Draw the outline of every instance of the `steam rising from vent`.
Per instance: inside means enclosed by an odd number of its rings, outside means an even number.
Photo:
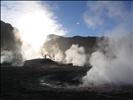
[[[86,55],[84,47],[80,46],[77,44],[72,44],[70,48],[65,51],[62,51],[57,44],[55,45],[53,45],[49,50],[49,52],[46,51],[44,47],[43,50],[43,55],[47,56],[56,61],[64,63],[71,63],[75,66],[85,66],[83,65],[87,64],[87,58],[90,56]]]
[[[13,58],[13,56],[12,52],[8,51],[2,51],[1,54],[1,63],[5,63],[4,62],[8,63],[12,62]]]
[[[17,33],[16,29],[14,28],[9,24],[2,21],[1,22],[1,63],[6,63],[17,66],[21,66],[23,63],[22,64],[23,60],[21,50],[22,43],[20,38],[16,35]]]
[[[84,66],[86,63],[87,57],[85,53],[84,47],[79,47],[79,45],[78,44],[74,45],[74,44],[70,47],[71,48],[65,51],[66,56],[65,61],[66,59],[66,63],[72,63],[73,65]]]
[[[108,44],[107,42],[105,46],[105,41],[102,41],[101,45],[100,43],[100,47],[96,52],[92,53],[91,58],[90,56],[90,61],[89,61],[92,66],[92,68],[91,70],[87,72],[87,75],[83,77],[83,85],[89,86],[90,85],[97,85],[112,84],[116,85],[127,84],[133,85],[133,80],[129,77],[133,77],[133,61],[132,63],[133,57],[133,34],[131,33],[132,34],[127,34],[114,36],[113,34],[107,38],[108,40]],[[106,41],[106,38],[105,39]]]
[[[57,61],[64,63],[72,63],[74,65],[83,66],[88,64],[88,60],[91,53],[94,52],[94,51],[97,47],[96,42],[98,38],[98,40],[101,38],[97,37],[88,37],[90,36],[86,37],[78,36],[70,37],[66,37],[55,35],[49,35],[48,39],[44,44],[42,48],[42,52],[41,52],[43,56],[51,59]]]
[[[13,66],[22,66],[23,64],[22,56],[21,55],[16,53],[16,52],[4,50],[5,51],[1,51],[1,63],[5,63],[10,64]]]
[[[24,57],[23,55],[24,60],[38,58],[42,57],[40,51],[42,45],[46,40],[47,35],[51,34],[64,35],[65,35],[66,32],[62,25],[59,22],[58,24],[57,18],[52,11],[49,6],[46,2],[36,1],[2,1],[1,8],[1,19],[12,24],[13,26],[17,27],[20,33],[20,37],[22,41],[22,50]]]

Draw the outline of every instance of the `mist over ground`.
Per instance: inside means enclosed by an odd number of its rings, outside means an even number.
[[[133,80],[129,78],[132,77],[133,77],[133,61],[132,63],[133,57],[133,34],[131,33],[127,34],[117,36],[113,36],[113,35],[104,40],[100,43],[99,44],[99,49],[95,52],[92,53],[90,58],[89,63],[93,66],[91,70],[87,72],[87,74],[83,79],[83,84],[86,85],[102,85],[106,84],[117,85],[117,86],[125,84],[132,85],[133,85]],[[108,38],[108,43],[107,41]]]
[[[65,63],[73,63],[74,65],[85,66],[83,65],[88,64],[87,61],[88,63],[87,59],[88,61],[90,54],[96,50],[98,46],[97,45],[97,41],[99,41],[103,39],[100,37],[88,37],[90,36],[86,37],[78,36],[70,37],[66,37],[54,35],[49,35],[47,40],[43,45],[41,51],[43,56],[44,55],[45,55],[56,61],[62,62]],[[82,62],[78,60],[80,59],[84,59],[84,61]],[[83,56],[84,54],[84,58]]]
[[[64,37],[56,35],[49,35],[46,42],[45,41],[41,49],[41,53],[42,57],[47,58],[49,58],[55,61],[67,64],[71,63],[75,66],[80,66],[82,67],[86,65],[90,66],[91,65],[92,67],[83,78],[82,80],[83,84],[81,85],[86,86],[95,86],[107,84],[115,85],[119,85],[126,84],[133,85],[133,81],[129,77],[133,76],[133,68],[132,57],[133,49],[132,51],[133,43],[133,37],[132,33],[127,33],[129,34],[118,35],[120,34],[101,37],[83,37],[79,36],[71,37]],[[1,63],[11,63],[11,64],[16,66],[21,65],[24,61],[24,57],[22,51],[22,43],[21,38],[16,34],[20,34],[15,31],[15,28],[8,24],[2,21],[1,22]]]
[[[1,56],[0,68],[1,70],[1,90],[0,99],[3,100],[133,100],[133,27],[132,29],[133,24],[132,20],[133,16],[133,1],[86,1],[81,1],[13,1],[2,1],[1,4]]]
[[[90,65],[92,66],[91,70],[88,71],[86,76],[83,77],[83,86],[96,86],[108,84],[109,85],[115,85],[117,86],[125,84],[132,85],[133,85],[133,80],[132,80],[128,77],[133,77],[133,65],[132,61],[133,57],[133,37],[132,33],[125,33],[121,34],[119,33],[115,34],[113,33],[109,35],[104,37],[99,38],[93,37],[87,37],[83,38],[79,36],[71,38],[55,36],[51,36],[50,40],[45,43],[44,44],[44,51],[43,53],[50,56],[51,58],[52,59],[66,63],[71,63],[74,65],[82,66],[86,65]]]

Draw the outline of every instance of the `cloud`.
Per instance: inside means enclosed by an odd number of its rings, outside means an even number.
[[[112,2],[114,1],[88,1],[87,4],[87,9],[85,12],[84,11],[83,18],[88,27],[89,28],[93,28],[93,29],[106,27],[111,25],[113,22],[114,27],[119,24],[124,23],[130,23],[129,19],[130,21],[132,17],[132,13],[131,15],[132,12],[128,9],[130,8],[127,8],[125,4],[127,2],[118,1]]]
[[[97,26],[102,25],[102,23],[101,19],[98,18],[100,17],[94,16],[92,17],[90,16],[86,13],[84,13],[83,17],[85,22],[87,23],[88,27],[95,28]]]
[[[81,22],[76,22],[77,25],[81,24],[79,23]]]
[[[58,16],[55,16],[50,7],[52,7],[45,2],[39,1],[2,1],[1,4],[1,19],[4,21],[11,23],[14,27],[18,28],[20,35],[21,39],[23,42],[22,48],[25,56],[25,59],[37,57],[39,57],[41,56],[40,51],[40,49],[42,45],[46,40],[47,35],[52,34],[60,35],[64,35],[68,32],[67,31],[63,26],[63,25],[58,22],[57,17]],[[34,50],[34,53],[29,53],[32,54],[30,55],[24,50],[29,49],[26,51],[33,52]],[[36,55],[34,57],[33,54],[34,54]]]

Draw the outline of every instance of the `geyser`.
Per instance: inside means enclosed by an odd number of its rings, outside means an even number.
[[[51,34],[64,35],[65,35],[66,32],[63,27],[64,26],[59,23],[58,22],[56,16],[55,16],[53,11],[51,10],[49,5],[45,2],[37,1],[11,1],[13,2],[7,1],[1,1],[2,5],[1,10],[2,14],[1,19],[5,21],[10,23],[19,30],[21,41],[22,39],[22,47],[21,49],[23,53],[23,56],[24,60],[32,59],[37,58],[41,58],[42,56],[40,52],[41,47],[42,45],[46,40],[47,35]]]
[[[133,34],[131,33],[127,34],[125,34],[117,36],[115,35],[110,36],[106,39],[106,38],[100,43],[100,47],[97,51],[92,53],[89,61],[92,66],[92,68],[91,70],[87,72],[87,75],[83,77],[83,85],[88,86],[94,85],[94,86],[107,84],[118,85],[133,85],[133,79],[131,79],[133,76],[133,61],[132,63],[133,57]],[[108,40],[108,42],[106,41],[105,40]]]

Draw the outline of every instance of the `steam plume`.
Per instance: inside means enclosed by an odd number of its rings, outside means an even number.
[[[96,37],[83,37],[79,36],[69,37],[65,37],[54,35],[49,35],[48,39],[44,44],[42,48],[42,55],[45,56],[49,57],[54,60],[65,63],[72,63],[74,65],[82,66],[86,64],[88,64],[88,60],[89,56],[93,51],[94,53],[95,48],[97,48],[96,43],[96,42],[98,38]]]
[[[133,80],[129,78],[132,77],[133,77],[133,61],[132,63],[133,57],[133,36],[132,34],[114,35],[112,33],[112,36],[109,36],[107,39],[105,38],[100,45],[100,49],[93,53],[92,54],[89,61],[92,66],[92,69],[89,71],[88,71],[86,76],[84,78],[83,76],[83,81],[84,85],[97,85],[112,84],[116,85],[129,84],[133,85]],[[105,46],[105,40],[108,40],[108,44],[107,42]]]
[[[76,44],[75,46],[74,44],[69,48],[71,49],[66,50],[65,55],[66,53],[66,58],[65,59],[67,63],[72,63],[73,65],[84,66],[86,63],[87,57],[85,53],[84,47],[80,47]]]
[[[17,32],[14,27],[13,28],[10,24],[4,23],[6,22],[1,21],[1,63],[5,63],[3,62],[9,63],[13,65],[21,65],[23,60],[22,58],[21,49],[21,45],[22,43],[19,37],[16,36]]]
[[[60,24],[57,20],[57,18],[51,8],[50,5],[45,2],[39,1],[2,1],[1,8],[1,19],[12,24],[13,26],[17,27],[20,33],[20,37],[22,41],[22,47],[21,49],[23,53],[23,56],[24,60],[32,59],[37,58],[41,58],[42,56],[40,52],[41,47],[42,45],[46,40],[47,35],[52,34],[65,35],[67,32],[64,28],[62,24]]]

